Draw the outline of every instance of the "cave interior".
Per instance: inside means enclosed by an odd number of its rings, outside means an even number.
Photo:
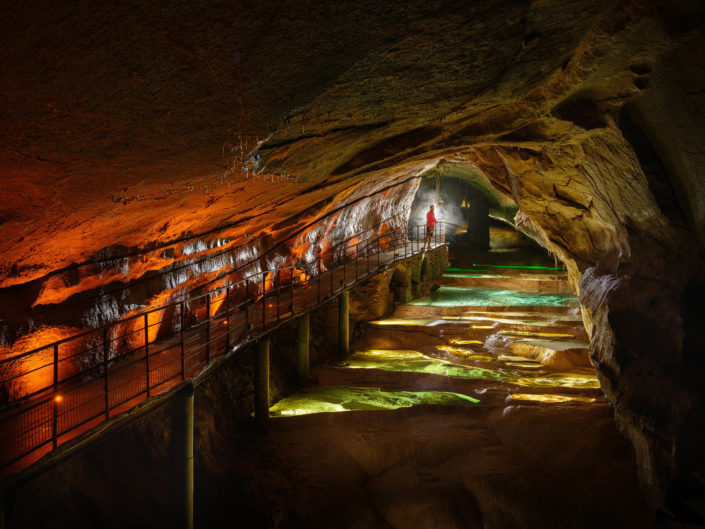
[[[201,525],[225,527],[238,510],[257,527],[626,527],[705,527],[705,7],[698,0],[561,0],[357,2],[280,1],[191,3],[118,1],[99,5],[80,0],[72,5],[43,1],[6,6],[0,19],[0,190],[0,429],[8,444],[10,416],[41,389],[116,362],[118,338],[89,338],[74,348],[74,336],[119,328],[121,347],[146,348],[183,328],[185,309],[164,308],[201,295],[189,308],[193,322],[221,313],[231,294],[211,300],[212,289],[261,288],[262,295],[282,282],[280,270],[287,270],[292,307],[296,285],[326,276],[332,286],[340,256],[357,260],[387,232],[421,239],[430,203],[444,226],[441,248],[389,268],[350,292],[352,354],[345,375],[333,368],[338,314],[332,305],[311,311],[312,385],[376,387],[376,397],[356,395],[365,402],[391,402],[390,387],[410,391],[411,410],[435,409],[438,388],[415,371],[420,364],[435,377],[478,343],[495,343],[483,329],[485,319],[520,318],[516,294],[500,315],[488,300],[484,315],[469,307],[458,289],[524,289],[532,280],[565,305],[552,324],[585,346],[551,353],[541,368],[595,382],[544,397],[510,398],[482,407],[449,406],[432,420],[390,405],[390,423],[375,433],[364,413],[333,419],[296,418],[300,438],[284,426],[262,438],[253,424],[254,345],[236,350],[196,392],[196,519]],[[175,514],[171,465],[173,404],[166,404],[152,415],[64,460],[41,453],[28,464],[42,473],[15,468],[0,475],[7,527],[86,526],[164,526]],[[299,394],[291,348],[297,332],[291,325],[276,330],[272,348],[272,404]],[[417,447],[405,454],[402,436],[457,454],[476,451],[487,464],[485,475],[460,458],[456,469]],[[490,395],[522,377],[493,375],[488,350],[474,351]],[[452,319],[477,326],[471,338],[453,334]],[[485,395],[456,381],[445,382],[453,395]],[[522,449],[536,459],[512,474]],[[331,392],[325,413],[348,398]],[[520,488],[546,464],[546,478]],[[457,341],[439,351],[438,332]],[[288,450],[308,466],[282,462]],[[398,378],[375,378],[393,364]],[[541,493],[556,500],[550,510],[540,505]],[[516,369],[536,368],[508,354]],[[427,466],[404,467],[401,454]],[[602,506],[587,515],[589,500]]]

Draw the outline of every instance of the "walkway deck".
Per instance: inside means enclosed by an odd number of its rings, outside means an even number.
[[[270,331],[291,318],[299,316],[328,301],[342,291],[359,283],[398,261],[424,253],[418,240],[408,241],[405,232],[402,241],[388,240],[374,247],[367,246],[364,254],[303,282],[294,282],[267,289],[264,279],[247,300],[236,299],[231,285],[197,297],[206,302],[200,322],[193,298],[170,307],[154,309],[131,319],[133,325],[129,333],[118,334],[115,327],[107,327],[81,337],[83,348],[94,360],[92,364],[62,379],[58,373],[85,359],[74,354],[62,355],[59,349],[69,340],[44,348],[45,357],[53,351],[53,360],[39,368],[54,371],[55,384],[0,411],[0,475],[6,475],[30,465],[52,450],[150,398],[169,391],[200,372],[216,359]],[[162,336],[162,319],[179,320],[168,337]],[[430,249],[445,245],[444,238],[437,237]]]

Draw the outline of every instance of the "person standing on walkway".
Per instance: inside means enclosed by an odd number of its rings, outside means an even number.
[[[434,213],[434,206],[432,203],[427,213],[426,234],[423,251],[426,251],[427,245],[430,249],[431,245],[431,241],[434,234],[435,226],[437,224],[437,220]]]

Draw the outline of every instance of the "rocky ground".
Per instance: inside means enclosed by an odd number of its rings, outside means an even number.
[[[262,437],[250,430],[228,429],[212,447],[211,458],[220,462],[217,473],[209,466],[208,478],[199,483],[199,519],[214,527],[231,527],[244,511],[255,520],[249,527],[392,528],[568,528],[651,527],[655,525],[638,489],[633,450],[616,428],[610,406],[601,395],[593,369],[589,367],[584,333],[572,296],[530,293],[530,283],[552,285],[566,279],[560,272],[501,269],[499,274],[487,274],[487,267],[474,274],[477,281],[492,281],[507,292],[511,283],[515,305],[499,305],[466,286],[465,302],[477,305],[457,306],[457,298],[448,303],[443,287],[429,297],[398,307],[393,317],[371,323],[350,357],[317,367],[312,374],[315,384],[274,404],[269,435]],[[582,362],[556,367],[493,342],[493,337],[510,330],[517,340],[551,341],[555,360],[562,355],[558,342],[583,342]],[[451,272],[444,279],[451,286],[461,280]],[[233,482],[238,484],[240,500],[233,500]]]

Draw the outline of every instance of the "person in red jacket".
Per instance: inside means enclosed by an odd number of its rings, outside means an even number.
[[[434,234],[435,226],[437,222],[434,212],[434,206],[430,205],[429,211],[427,212],[426,233],[425,241],[423,251],[425,251],[427,246],[430,248],[431,244],[431,240]]]

